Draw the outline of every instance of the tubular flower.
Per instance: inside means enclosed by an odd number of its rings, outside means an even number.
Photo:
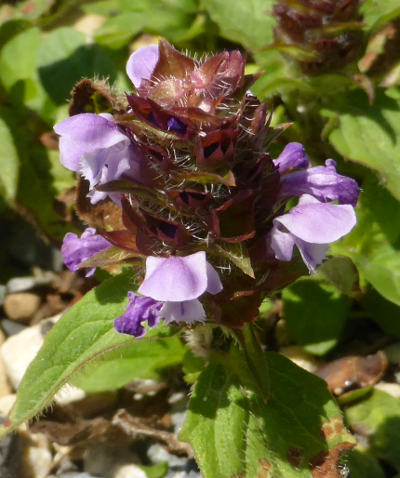
[[[166,323],[177,322],[184,325],[209,320],[235,327],[257,318],[259,305],[267,293],[282,287],[307,271],[302,259],[311,273],[323,259],[329,244],[349,232],[355,223],[354,209],[359,191],[356,182],[338,174],[333,161],[329,159],[325,165],[312,167],[301,143],[290,143],[275,161],[268,152],[268,145],[275,134],[269,123],[268,108],[248,91],[256,77],[244,74],[245,61],[239,51],[226,52],[198,61],[182,54],[164,41],[159,44],[143,47],[132,54],[127,63],[127,72],[136,92],[127,94],[125,102],[85,80],[76,86],[73,96],[72,117],[56,125],[55,130],[60,136],[61,162],[81,176],[78,187],[77,213],[114,247],[91,257],[90,263],[107,267],[113,262],[132,264],[141,282],[138,294],[130,293],[127,311],[114,321],[117,331],[140,337],[145,333],[144,325],[153,326],[163,319]],[[107,115],[93,109],[98,103],[106,103]],[[102,95],[103,102],[93,103],[93,95]],[[299,204],[290,210],[289,205],[298,197]],[[92,109],[93,113],[80,113],[78,106],[85,111]]]
[[[96,233],[95,229],[91,228],[86,228],[80,238],[74,233],[66,233],[61,250],[64,262],[71,271],[77,271],[85,261],[89,259],[94,255],[110,247],[112,245],[103,237]],[[91,268],[86,272],[86,278],[91,276],[95,273],[95,268]]]
[[[331,243],[349,233],[356,223],[356,219],[353,207],[349,205],[339,205],[323,203],[309,195],[302,195],[300,199],[298,205],[294,207],[286,214],[276,217],[273,221],[273,227],[270,234],[271,245],[277,259],[284,261],[290,261],[292,257],[294,244],[298,247],[301,255],[310,272],[315,272],[316,266],[321,263]]]
[[[355,207],[359,194],[359,187],[354,179],[340,175],[336,171],[336,162],[331,159],[325,160],[325,166],[321,166],[311,167],[307,157],[303,146],[298,143],[289,143],[282,153],[274,162],[282,174],[281,178],[280,197],[300,196],[303,194],[309,194],[323,202],[331,202],[336,201],[340,204],[350,204]]]
[[[138,337],[144,335],[144,330],[140,323],[147,320],[150,326],[156,325],[162,317],[166,323],[177,322],[183,322],[191,324],[197,321],[202,322],[206,316],[203,305],[198,299],[206,292],[217,295],[223,287],[216,270],[206,260],[205,252],[201,251],[185,257],[171,257],[165,258],[149,256],[146,260],[146,272],[144,280],[138,291],[144,296],[138,297],[131,291],[130,296],[130,302],[125,313],[115,321],[116,329],[120,332],[129,333]]]

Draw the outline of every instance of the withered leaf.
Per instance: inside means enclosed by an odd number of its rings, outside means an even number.
[[[311,463],[311,471],[314,478],[342,478],[343,476],[340,470],[340,459],[342,454],[353,449],[355,445],[349,442],[344,442],[332,448],[330,451],[323,452],[314,457]]]
[[[316,374],[322,378],[327,382],[329,390],[336,395],[340,395],[349,389],[360,388],[370,386],[380,380],[387,368],[388,364],[388,360],[384,352],[379,351],[375,354],[364,357],[358,356],[350,356],[341,358],[333,361],[316,370]]]

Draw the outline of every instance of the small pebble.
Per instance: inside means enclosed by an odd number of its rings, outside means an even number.
[[[280,352],[282,354],[288,358],[297,365],[302,368],[309,372],[314,373],[319,365],[316,359],[311,355],[306,352],[301,346],[295,345],[291,345],[289,346],[281,347]]]
[[[387,346],[384,350],[384,351],[390,363],[400,366],[400,343],[398,342]]]
[[[98,475],[94,475],[84,472],[79,472],[71,471],[69,472],[63,473],[55,475],[48,475],[48,477],[46,478],[103,478]]]
[[[184,469],[188,461],[188,458],[181,458],[171,454],[166,451],[160,444],[154,444],[149,447],[147,451],[147,455],[151,462],[155,464],[162,462],[167,462],[170,467],[176,467],[174,468]]]
[[[41,302],[41,298],[36,294],[29,292],[21,292],[17,293],[8,294],[5,299],[3,307],[6,314],[10,319],[20,321],[28,321],[35,313],[39,308]]]
[[[80,32],[85,34],[89,36],[93,36],[97,29],[101,27],[106,20],[107,19],[103,16],[95,14],[90,14],[80,18],[78,22],[75,23],[74,28]]]
[[[30,276],[26,277],[19,277],[11,279],[7,284],[7,293],[10,294],[26,291],[30,290],[38,285],[38,281],[37,278]]]
[[[0,478],[15,478],[20,476],[21,461],[21,447],[19,442],[19,438],[18,434],[11,434],[0,440]],[[4,415],[0,415],[0,424],[3,424],[7,419]]]
[[[0,321],[1,327],[7,337],[10,337],[20,333],[28,327],[25,324],[8,319],[3,319]]]
[[[23,457],[23,461],[22,476],[38,478],[45,478],[47,477],[52,465],[52,453],[48,449],[44,447],[29,446],[24,450]]]
[[[8,416],[8,415],[16,400],[16,394],[10,394],[2,397],[0,397],[0,416],[4,416],[4,417]]]
[[[395,398],[400,399],[400,386],[398,383],[394,383],[382,382],[382,381],[375,384],[374,388],[383,391],[387,393]]]
[[[126,464],[128,465],[123,465],[118,468],[114,471],[113,478],[147,478],[146,474],[141,468],[134,464]]]
[[[119,447],[106,444],[97,444],[85,450],[83,462],[84,462],[84,470],[91,474],[101,476],[105,478],[116,478],[117,471],[126,466],[133,465],[138,462],[138,457],[131,451],[127,448]],[[128,475],[124,476],[122,474],[120,478],[132,478]],[[144,475],[138,475],[138,478],[142,478]],[[139,470],[143,473],[141,469]]]
[[[11,394],[12,391],[7,378],[6,368],[2,359],[0,355],[0,397],[6,396],[10,394]]]
[[[19,333],[8,338],[5,343],[1,346],[0,351],[6,370],[8,378],[15,389],[17,389],[29,365],[34,358],[44,342],[44,337],[61,316],[61,313],[40,323],[30,327],[26,327]],[[55,399],[56,403],[62,406],[82,399],[86,396],[84,391],[76,387],[71,385],[66,385],[56,394]]]
[[[6,286],[2,285],[0,285],[0,306],[3,305],[6,294]]]

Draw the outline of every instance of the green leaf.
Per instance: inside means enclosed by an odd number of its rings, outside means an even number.
[[[184,378],[186,382],[191,384],[196,382],[202,370],[204,369],[205,363],[204,359],[195,355],[189,348],[187,350],[183,358],[183,368]]]
[[[117,333],[113,328],[113,320],[124,312],[127,304],[127,292],[132,289],[134,282],[131,270],[124,273],[105,281],[96,289],[89,292],[69,311],[65,314],[47,336],[43,346],[29,367],[18,389],[16,403],[10,414],[10,424],[7,429],[1,428],[0,433],[12,431],[22,423],[38,414],[42,409],[49,405],[58,389],[72,378],[70,377],[94,359],[107,352],[110,359],[99,363],[97,370],[95,365],[94,373],[99,376],[101,368],[109,374],[113,365],[116,376],[114,381],[108,374],[103,381],[108,385],[122,384],[129,377],[127,366],[138,362],[134,352],[129,351],[126,358],[120,356],[123,363],[114,360],[116,351],[121,350],[127,351],[130,345],[133,350],[139,342],[142,351],[146,348],[143,344],[155,343],[158,348],[160,337],[170,336],[170,328],[164,327],[151,329],[143,339],[138,340],[127,335]],[[97,389],[91,378],[87,376],[87,389]],[[115,372],[115,366],[119,363],[122,367],[121,373]],[[169,351],[174,344],[172,339],[165,348]],[[131,377],[142,373],[139,371],[131,370]],[[162,364],[157,356],[157,366],[161,368]],[[175,359],[179,353],[179,347],[177,352],[173,351]],[[151,359],[151,352],[146,350]]]
[[[13,138],[6,122],[0,117],[0,193],[6,200],[11,201],[15,199],[17,188],[19,165],[19,160],[17,151],[15,147]]]
[[[333,244],[332,249],[333,253],[343,254],[351,257],[362,275],[382,296],[400,306],[400,223],[392,218],[400,217],[400,203],[386,190],[370,177],[363,182],[364,190],[361,195],[357,211],[358,223],[355,229],[341,241]]]
[[[400,338],[400,307],[385,299],[374,290],[370,290],[362,299],[361,304],[367,314],[381,327],[384,332],[397,338]]]
[[[147,478],[162,478],[168,473],[169,467],[169,466],[167,462],[161,462],[154,465],[139,465],[139,466],[146,474]]]
[[[0,57],[0,80],[9,94],[13,102],[19,104],[23,103],[34,109],[39,108],[43,103],[45,94],[40,84],[36,67],[36,60],[38,51],[42,40],[39,28],[30,28],[15,36],[8,41],[1,50]]]
[[[46,124],[35,113],[21,106],[17,108],[13,107],[5,108],[0,107],[0,116],[7,119],[7,124],[13,137],[13,141],[19,157],[18,187],[16,197],[16,202],[23,213],[28,215],[30,219],[42,233],[56,240],[61,240],[68,230],[67,225],[60,214],[55,210],[55,196],[62,191],[64,186],[69,187],[74,184],[71,172],[66,170],[59,164],[57,152],[46,150],[39,140],[40,134],[48,128]]]
[[[1,52],[0,59],[0,78],[5,87],[9,89],[16,81],[30,78],[34,79],[36,75],[36,56],[41,40],[40,30],[37,28],[30,28],[11,38],[4,46]]]
[[[396,198],[400,200],[400,151],[397,140],[400,136],[400,111],[399,102],[386,96],[381,92],[377,92],[375,103],[371,106],[365,93],[358,91],[335,96],[333,102],[323,110],[323,114],[336,120],[336,127],[333,127],[329,133],[329,140],[339,153],[345,157],[374,169],[381,174],[391,192]]]
[[[13,7],[12,18],[15,19],[24,19],[35,20],[48,12],[50,8],[54,6],[54,0],[34,0],[36,1],[28,0],[23,1],[19,1],[15,7]]]
[[[349,453],[344,461],[346,465],[350,472],[349,477],[354,478],[385,478],[385,475],[377,460],[366,452],[361,449],[355,449]]]
[[[160,325],[151,335],[158,334],[163,337],[152,340],[133,339],[124,345],[105,353],[95,360],[82,368],[78,375],[70,382],[87,392],[92,393],[117,389],[138,378],[158,380],[162,377],[161,371],[167,367],[177,365],[182,362],[186,349],[177,336],[168,337],[169,329],[165,326]]]
[[[243,243],[233,244],[229,244],[217,244],[216,247],[220,254],[225,257],[235,265],[247,275],[253,278],[255,277],[247,247]]]
[[[111,16],[115,12],[120,10],[121,4],[120,0],[103,0],[87,3],[83,3],[81,6],[82,11],[86,14],[94,14],[103,16],[107,17]]]
[[[372,257],[367,257],[360,254],[356,259],[356,263],[363,273],[366,279],[385,297],[396,304],[400,306],[400,251],[396,251],[388,247],[383,246],[375,251]]]
[[[146,17],[144,13],[140,12],[126,12],[110,18],[96,31],[95,36],[96,41],[101,45],[114,49],[118,49],[128,44],[132,37],[138,33],[146,24]]]
[[[49,163],[49,172],[51,176],[52,180],[52,187],[56,195],[60,194],[67,189],[72,187],[76,185],[76,177],[71,171],[66,169],[61,163],[59,159],[59,152],[47,150],[47,155]]]
[[[386,23],[390,21],[400,15],[400,6],[398,0],[367,0],[361,4],[360,8],[360,12],[363,16],[362,21],[371,27],[373,31],[376,31]]]
[[[13,37],[32,26],[30,22],[26,20],[10,20],[5,22],[5,23],[0,24],[0,48]],[[1,23],[1,19],[0,22]]]
[[[351,448],[352,436],[344,429],[340,411],[322,380],[303,370],[281,355],[271,352],[264,354],[269,369],[262,368],[265,363],[259,364],[259,372],[269,377],[270,385],[269,399],[265,400],[261,397],[252,370],[247,367],[245,357],[235,348],[229,355],[216,355],[200,377],[194,389],[186,422],[179,438],[191,443],[204,478],[230,478],[234,476],[245,478],[264,477],[285,478],[313,478],[311,468],[318,455],[335,447]]]
[[[39,49],[38,54],[37,66],[42,84],[44,88],[54,102],[59,105],[64,104],[69,97],[72,89],[76,82],[85,77],[108,78],[111,83],[116,79],[116,66],[110,58],[97,44],[93,43],[89,44],[85,35],[72,28],[66,27],[62,27],[52,31],[44,37]]]
[[[318,355],[323,355],[337,345],[339,339],[346,320],[350,305],[349,299],[334,286],[313,280],[303,279],[296,282],[283,290],[282,295],[284,303],[284,315],[289,334],[310,353]]]
[[[203,0],[203,4],[213,20],[217,23],[221,31],[221,35],[229,40],[236,42],[241,43],[246,47],[255,48],[264,46],[270,43],[273,39],[273,29],[275,25],[275,21],[272,15],[273,4],[273,0],[234,0],[229,3],[229,14],[227,14],[227,4],[225,0]]]
[[[318,273],[322,275],[339,290],[345,294],[351,296],[359,292],[359,274],[354,264],[350,258],[341,256],[337,256],[329,259],[319,266]]]
[[[170,6],[165,2],[159,2],[158,6],[151,5],[152,10],[148,15],[146,30],[154,34],[163,36],[173,43],[178,43],[185,40],[188,32],[196,21],[196,17],[193,15],[186,12],[176,5],[175,7]],[[154,8],[157,8],[157,13],[154,15]],[[201,33],[201,30],[197,33]]]
[[[349,407],[345,411],[346,418],[350,426],[356,431],[368,437],[369,451],[372,456],[378,459],[385,460],[400,471],[400,403],[398,399],[382,391],[374,390],[368,398]]]

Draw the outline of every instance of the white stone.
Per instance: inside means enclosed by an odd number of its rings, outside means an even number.
[[[373,387],[379,390],[383,391],[394,397],[398,399],[400,399],[400,384],[394,383],[383,382],[379,382]]]
[[[317,361],[313,356],[309,354],[301,347],[297,345],[293,345],[280,348],[280,353],[288,358],[297,365],[302,368],[309,372],[314,373],[319,365]]]
[[[82,17],[74,24],[74,28],[80,32],[85,34],[89,36],[93,36],[96,30],[101,27],[106,20],[107,19],[103,16],[95,14],[90,14]]]
[[[34,478],[46,478],[48,475],[52,465],[52,456],[51,452],[47,449],[42,447],[37,447],[31,446],[26,448],[24,452],[24,459],[23,468],[25,472],[24,476],[31,476]]]
[[[6,396],[12,393],[12,391],[8,381],[6,369],[3,360],[1,356],[0,357],[0,397]]]
[[[37,354],[43,344],[45,335],[58,320],[62,316],[60,314],[27,328],[8,338],[2,346],[0,351],[8,377],[16,391],[28,367]],[[84,398],[85,394],[82,390],[70,385],[66,385],[59,391],[55,397],[56,404],[64,405]]]
[[[13,293],[6,296],[3,307],[6,314],[10,319],[20,321],[27,321],[32,318],[32,317],[38,309],[41,303],[41,299],[39,295],[29,292],[19,292],[17,293]]]
[[[113,446],[106,444],[98,444],[86,449],[84,455],[84,470],[90,474],[103,477],[104,478],[116,478],[117,471],[122,469],[121,473],[125,471],[122,468],[133,465],[137,468],[138,457],[131,451],[128,448]],[[131,478],[130,474],[125,476],[121,474],[118,478]],[[138,475],[138,478],[146,477],[145,473],[144,475]],[[132,476],[136,478],[136,474]]]
[[[14,335],[8,338],[1,348],[1,353],[8,376],[14,388],[17,389],[18,386],[28,366],[36,355],[43,343],[43,337],[40,332],[40,324],[34,325],[36,326],[29,327]]]
[[[181,458],[171,454],[166,451],[160,444],[157,443],[150,446],[147,451],[147,455],[151,462],[155,464],[162,462],[168,462],[169,466],[174,467],[183,468],[187,462],[187,458]]]
[[[114,470],[113,478],[147,478],[146,474],[141,468],[134,464],[126,464],[128,465],[123,465]]]
[[[7,416],[11,410],[16,400],[16,394],[10,394],[4,396],[0,398],[0,415]]]
[[[400,343],[394,343],[385,348],[384,351],[390,363],[393,363],[400,366]]]

